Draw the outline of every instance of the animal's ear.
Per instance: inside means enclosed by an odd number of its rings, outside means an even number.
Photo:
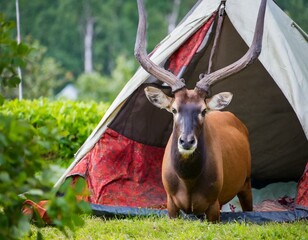
[[[157,107],[162,109],[166,109],[167,111],[171,111],[171,106],[174,99],[173,98],[168,96],[161,90],[157,88],[153,87],[146,87],[144,90],[146,96],[151,103]]]
[[[211,98],[206,100],[207,106],[208,106],[210,110],[220,110],[226,107],[230,104],[231,100],[232,100],[233,94],[229,92],[222,92],[220,93],[215,95]]]

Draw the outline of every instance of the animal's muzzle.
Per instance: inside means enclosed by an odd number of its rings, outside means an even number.
[[[181,135],[178,140],[178,145],[180,149],[188,151],[193,150],[194,150],[197,144],[197,140],[195,136],[192,134],[188,135]]]

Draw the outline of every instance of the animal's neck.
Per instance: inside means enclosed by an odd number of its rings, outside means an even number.
[[[178,149],[177,143],[177,139],[175,136],[172,142],[172,150],[173,148],[172,157],[172,162],[173,166],[177,173],[180,178],[184,179],[191,180],[198,177],[203,169],[204,168],[205,154],[204,148],[203,139],[198,139],[198,146],[196,150],[190,155],[185,157],[181,155]]]

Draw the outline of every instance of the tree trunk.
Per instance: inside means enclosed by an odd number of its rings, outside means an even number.
[[[94,23],[93,18],[89,17],[86,20],[86,26],[84,38],[84,72],[86,73],[90,73],[93,71],[92,52],[93,33],[93,31]]]
[[[172,12],[167,16],[168,26],[168,33],[172,32],[175,27],[176,27],[177,23],[181,1],[182,0],[173,0]]]

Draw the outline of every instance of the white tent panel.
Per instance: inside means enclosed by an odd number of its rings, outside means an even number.
[[[275,81],[293,108],[301,124],[308,140],[308,78],[308,44],[304,37],[298,29],[294,27],[294,23],[274,2],[269,0],[267,4],[265,19],[263,42],[262,50],[259,59],[260,61]],[[254,32],[253,31],[257,16],[257,11],[252,11],[252,9],[258,9],[260,4],[261,0],[228,0],[226,4],[226,11],[231,21],[235,28],[247,44],[251,44]]]

